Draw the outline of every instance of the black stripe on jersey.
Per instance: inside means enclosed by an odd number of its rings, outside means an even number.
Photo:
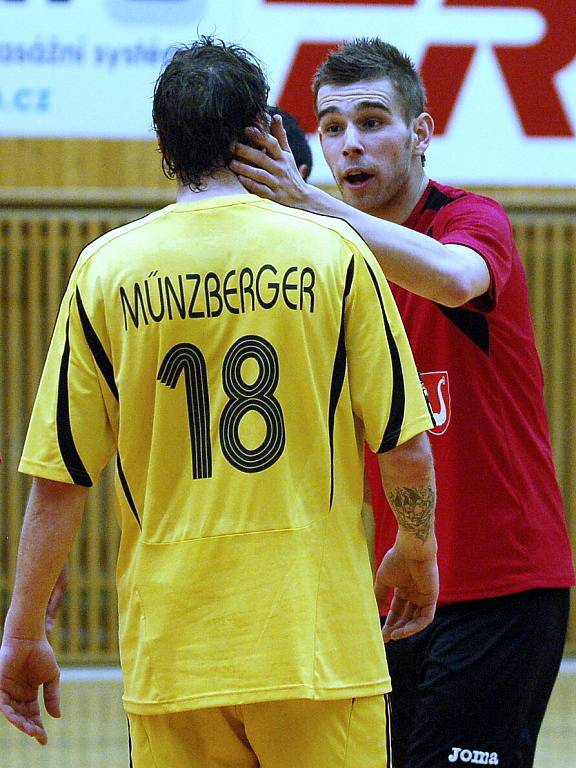
[[[488,320],[482,313],[469,310],[460,307],[452,308],[437,304],[438,307],[451,322],[487,355],[489,355],[490,347],[490,333]]]
[[[140,528],[141,528],[141,521],[127,481],[123,469],[119,455],[117,453],[116,465],[119,478],[128,504]]]
[[[464,193],[452,197],[445,194],[435,187],[433,186],[427,199],[423,207],[422,211],[429,210],[437,211],[453,201],[465,195]]]
[[[391,706],[390,693],[384,694],[386,714],[386,745],[387,765],[392,766],[394,765],[393,760],[391,730]]]
[[[399,353],[385,310],[384,303],[376,277],[369,264],[365,262],[372,279],[380,305],[391,357],[392,373],[392,392],[390,414],[378,452],[379,453],[385,452],[395,447],[399,438],[405,414],[405,390],[403,372]]]
[[[132,751],[132,742],[130,724],[129,718],[127,718],[128,734],[128,740],[129,762],[129,768],[133,768]]]
[[[71,477],[75,484],[87,487],[91,487],[93,483],[85,468],[76,448],[73,437],[70,419],[68,383],[68,374],[70,353],[69,332],[69,321],[66,323],[66,338],[60,366],[58,386],[57,405],[57,434],[59,447],[62,458]]]
[[[345,339],[345,325],[344,321],[346,300],[350,292],[352,282],[354,273],[354,259],[352,256],[347,271],[344,290],[342,301],[342,309],[340,329],[334,364],[330,392],[329,415],[328,423],[329,429],[330,455],[331,464],[330,469],[331,473],[330,496],[330,508],[332,504],[334,491],[334,425],[336,408],[339,400],[344,380],[347,362]]]
[[[89,319],[81,299],[80,293],[78,288],[76,288],[76,299],[79,315],[84,332],[85,337],[96,363],[116,400],[119,399],[118,389],[115,381],[113,367],[100,340]]]

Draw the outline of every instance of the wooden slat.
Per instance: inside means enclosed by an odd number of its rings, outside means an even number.
[[[5,238],[6,223],[0,216],[0,371],[2,375],[2,386],[0,386],[0,420],[4,423],[4,416],[7,412],[8,389],[4,384],[4,378],[7,367],[7,355],[9,355],[7,329],[7,317],[8,311],[6,290],[8,266],[8,248]],[[4,616],[8,606],[9,591],[11,586],[9,582],[11,549],[9,539],[8,506],[8,477],[5,467],[0,467],[0,499],[2,503],[4,513],[0,515],[0,619]],[[0,433],[0,453],[6,454],[7,444],[7,434],[3,429]]]
[[[25,341],[24,334],[22,288],[25,272],[23,245],[21,240],[20,221],[7,221],[7,236],[6,240],[8,252],[7,269],[5,285],[6,293],[6,336],[10,351],[5,358],[5,371],[2,377],[3,384],[9,390],[6,406],[6,427],[3,433],[6,437],[4,443],[6,448],[4,472],[8,475],[7,490],[7,500],[10,582],[13,576],[23,508],[27,489],[21,481],[16,472],[19,457],[23,443],[25,426],[23,416],[25,405],[22,401],[21,396],[24,389],[25,377],[23,365],[24,361],[21,354],[13,354],[13,351],[22,352]]]

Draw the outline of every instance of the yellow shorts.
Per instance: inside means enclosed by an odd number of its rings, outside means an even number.
[[[129,714],[131,745],[131,765],[135,768],[261,768],[389,768],[389,724],[387,696],[380,696],[333,701],[291,700],[194,710],[163,715],[143,715]]]

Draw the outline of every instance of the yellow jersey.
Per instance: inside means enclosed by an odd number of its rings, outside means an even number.
[[[279,206],[246,193],[173,205],[102,236],[83,251],[72,274],[54,332],[20,464],[20,471],[55,480],[90,486],[115,454],[117,513],[122,532],[118,564],[120,647],[127,711],[150,713],[291,698],[333,699],[375,695],[390,689],[362,520],[364,439],[376,451],[383,452],[433,426],[398,312],[379,266],[361,238],[345,222]]]

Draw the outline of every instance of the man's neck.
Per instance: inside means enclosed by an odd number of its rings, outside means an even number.
[[[419,172],[411,175],[407,184],[388,204],[385,208],[373,213],[379,217],[394,223],[403,224],[408,218],[416,206],[423,194],[428,184],[429,179],[423,171],[419,169]]]
[[[185,186],[180,183],[178,185],[177,202],[181,203],[188,202],[195,202],[205,198],[226,196],[242,194],[248,194],[235,175],[227,168],[214,170],[211,175],[204,177],[200,186],[200,191],[195,191],[189,186]]]

